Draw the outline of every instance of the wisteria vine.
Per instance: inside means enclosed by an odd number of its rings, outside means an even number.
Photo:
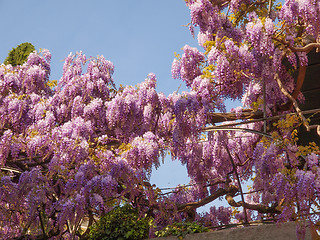
[[[65,60],[61,79],[57,82],[49,80],[51,55],[48,50],[34,51],[22,65],[0,65],[0,231],[1,238],[35,237],[53,239],[72,239],[84,237],[95,220],[126,201],[136,207],[142,216],[148,215],[154,218],[155,228],[160,228],[174,221],[198,221],[208,226],[221,226],[236,221],[245,222],[271,218],[275,221],[305,220],[318,221],[319,194],[320,190],[319,146],[313,143],[305,146],[299,145],[297,128],[308,124],[299,107],[299,101],[304,101],[300,91],[305,75],[309,52],[320,49],[320,2],[313,0],[286,0],[282,5],[273,0],[187,0],[186,5],[190,8],[191,20],[189,26],[192,34],[198,33],[199,49],[187,45],[183,47],[183,53],[174,60],[172,66],[172,77],[184,81],[190,91],[166,95],[156,92],[156,76],[152,73],[141,83],[136,86],[123,86],[116,88],[112,77],[114,70],[113,64],[102,56],[88,58],[81,52],[69,55]],[[179,186],[170,193],[164,193],[157,187],[149,183],[152,168],[160,166],[159,159],[169,152],[172,158],[186,165],[191,182],[189,186]],[[198,214],[196,209],[222,197],[230,207],[212,207],[208,213]],[[228,115],[225,111],[225,99],[241,100],[241,105]],[[215,125],[217,113],[221,113],[229,122],[222,123],[235,131],[210,126]],[[252,131],[239,131],[233,127],[239,119],[243,120],[241,127]],[[242,185],[248,181],[252,183],[248,194],[244,193]],[[258,116],[265,121],[247,121],[253,116]],[[298,71],[298,76],[295,80],[291,71]],[[291,112],[299,114],[284,115]]]

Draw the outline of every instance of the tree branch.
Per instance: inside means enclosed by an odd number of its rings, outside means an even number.
[[[91,211],[89,211],[89,220],[88,225],[86,230],[83,234],[83,236],[87,236],[85,235],[89,234],[91,225],[93,224],[94,219],[93,215]]]
[[[270,19],[271,14],[272,2],[272,0],[269,0],[268,9],[268,16]]]
[[[187,204],[182,204],[178,206],[177,205],[178,212],[183,212],[191,209],[195,209],[205,205],[209,203],[222,196],[231,192],[235,192],[235,194],[238,190],[239,189],[235,186],[232,185],[226,189],[222,188],[220,188],[213,194],[200,200],[201,201],[186,203]]]
[[[212,124],[226,121],[230,121],[242,119],[258,119],[263,117],[263,112],[261,111],[246,110],[245,112],[239,113],[208,113],[208,122],[212,123]]]
[[[256,134],[270,138],[272,138],[273,137],[269,134],[259,131],[251,129],[245,128],[226,127],[222,126],[211,126],[203,129],[203,132],[218,131],[241,131],[248,132]]]
[[[230,160],[232,164],[233,170],[234,173],[238,182],[238,184],[241,196],[242,201],[245,205],[245,203],[244,197],[241,184],[239,176],[237,171],[237,167],[230,152],[228,147],[226,143],[225,142],[225,147],[228,154]],[[244,211],[243,211],[245,215],[245,223],[248,223],[248,218],[247,214],[246,209],[243,205],[244,210],[243,208]]]
[[[294,52],[307,52],[307,53],[311,51],[314,48],[320,48],[320,43],[310,43],[305,46],[303,47],[290,47],[288,46],[290,49],[291,50]]]
[[[292,103],[295,109],[302,121],[304,126],[306,127],[307,131],[310,131],[309,125],[307,120],[306,119],[303,115],[301,110],[298,105],[297,101],[290,95],[284,87],[279,77],[278,73],[276,73],[274,78],[277,82],[282,93],[291,100]]]
[[[263,204],[250,204],[242,201],[238,202],[237,203],[234,199],[235,193],[231,192],[231,193],[226,194],[225,198],[230,206],[235,207],[242,207],[247,209],[259,211],[257,212],[262,213],[267,213],[280,214],[281,212],[278,208],[279,205],[275,205],[270,207],[262,205]]]
[[[295,88],[292,94],[292,97],[296,100],[299,94],[301,88],[304,82],[306,72],[307,68],[307,66],[304,66],[300,65],[299,70],[298,76],[297,79],[297,83]],[[286,111],[291,109],[294,102],[290,101],[278,107],[282,111]]]
[[[316,48],[320,48],[320,43],[310,43],[302,47],[295,47],[291,46],[291,44],[290,43],[285,41],[286,40],[279,39],[275,37],[272,38],[272,39],[281,43],[287,47],[293,52],[307,52],[307,53],[311,51],[312,49]]]
[[[304,82],[306,72],[307,68],[307,66],[302,66],[300,63],[299,71],[297,79],[297,83],[295,88],[292,94],[292,97],[295,99],[297,99],[299,93],[302,86]]]
[[[44,225],[42,213],[40,207],[38,210],[39,216],[40,224],[42,231],[44,237],[47,237]]]
[[[294,115],[297,113],[291,113],[287,114],[282,114],[270,117],[265,118],[261,118],[250,120],[239,122],[237,122],[229,123],[217,126],[209,126],[203,129],[205,130],[216,129],[214,128],[224,127],[222,128],[228,127],[240,125],[252,123],[259,122],[266,120],[271,121],[279,119],[287,116],[288,115]],[[307,114],[318,113],[320,112],[320,108],[316,109],[302,111],[302,114]],[[210,124],[209,121],[208,124]]]

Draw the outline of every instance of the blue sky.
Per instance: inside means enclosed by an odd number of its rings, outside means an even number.
[[[158,79],[157,92],[163,92],[167,95],[177,90],[182,83],[180,91],[186,89],[181,81],[172,79],[171,74],[171,64],[174,58],[174,52],[181,53],[181,49],[186,43],[194,47],[198,46],[196,39],[193,39],[187,27],[183,26],[190,22],[189,11],[185,4],[184,0],[124,0],[120,1],[112,0],[93,0],[89,1],[79,0],[0,0],[1,43],[0,48],[0,62],[4,61],[9,51],[21,43],[30,41],[37,49],[44,48],[49,49],[52,55],[50,79],[60,79],[62,72],[63,60],[71,52],[81,51],[88,56],[102,55],[114,63],[115,67],[114,79],[117,86],[121,85],[134,85],[143,81],[150,72],[155,73]],[[152,173],[151,182],[161,188],[168,187],[173,187],[179,184],[187,184],[189,180],[187,176],[186,168],[177,161],[172,162],[168,156],[164,164],[157,170]]]
[[[174,57],[174,52],[181,52],[181,48],[186,44],[197,46],[196,40],[192,38],[187,27],[182,26],[190,22],[188,9],[185,5],[184,0],[124,0],[120,1],[110,0],[94,0],[90,1],[78,0],[56,0],[52,1],[46,0],[0,0],[1,41],[0,52],[0,61],[2,62],[12,48],[23,42],[31,42],[37,49],[42,48],[49,49],[52,54],[52,68],[51,79],[57,79],[61,78],[63,60],[70,52],[74,53],[81,50],[88,56],[102,55],[114,63],[115,67],[114,77],[116,84],[133,85],[144,80],[149,72],[154,72],[159,80],[157,90],[168,94],[176,90],[181,82],[171,79],[171,64]]]
[[[114,79],[117,85],[134,85],[144,80],[149,72],[154,72],[158,78],[157,91],[163,92],[167,95],[177,90],[181,84],[185,86],[181,81],[172,79],[171,74],[171,64],[174,58],[174,52],[181,52],[181,48],[186,44],[193,46],[198,46],[196,39],[193,39],[187,27],[183,26],[190,22],[189,11],[185,4],[184,0],[124,0],[120,1],[112,0],[93,0],[89,1],[79,0],[56,0],[52,1],[46,0],[0,0],[1,43],[0,48],[0,62],[4,61],[9,51],[21,43],[30,41],[37,49],[44,48],[49,49],[52,55],[51,70],[51,79],[60,79],[62,72],[63,60],[71,52],[81,51],[88,56],[102,55],[114,63],[115,67]],[[188,182],[186,170],[179,162],[173,162],[167,157],[166,163],[153,173],[151,181],[160,187],[170,187]]]

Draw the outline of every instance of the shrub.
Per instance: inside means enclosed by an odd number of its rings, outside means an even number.
[[[209,230],[208,228],[198,224],[199,223],[193,222],[179,222],[169,225],[161,230],[156,232],[155,235],[158,237],[177,236],[180,239],[184,238],[187,235],[185,234],[199,233],[204,232],[208,232]]]
[[[91,226],[89,234],[89,239],[96,240],[122,240],[126,239],[135,240],[145,239],[148,238],[149,230],[149,226],[150,218],[139,218],[138,211],[128,204],[121,207],[117,207],[99,219],[97,223]]]

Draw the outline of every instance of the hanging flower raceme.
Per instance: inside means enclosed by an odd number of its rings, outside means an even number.
[[[172,66],[172,75],[175,79],[176,78],[180,77],[183,81],[185,81],[187,86],[190,86],[195,78],[200,75],[201,75],[201,70],[200,66],[202,62],[204,59],[204,55],[195,48],[191,48],[190,46],[186,45],[183,49],[184,53],[179,61],[178,60],[174,60]]]

